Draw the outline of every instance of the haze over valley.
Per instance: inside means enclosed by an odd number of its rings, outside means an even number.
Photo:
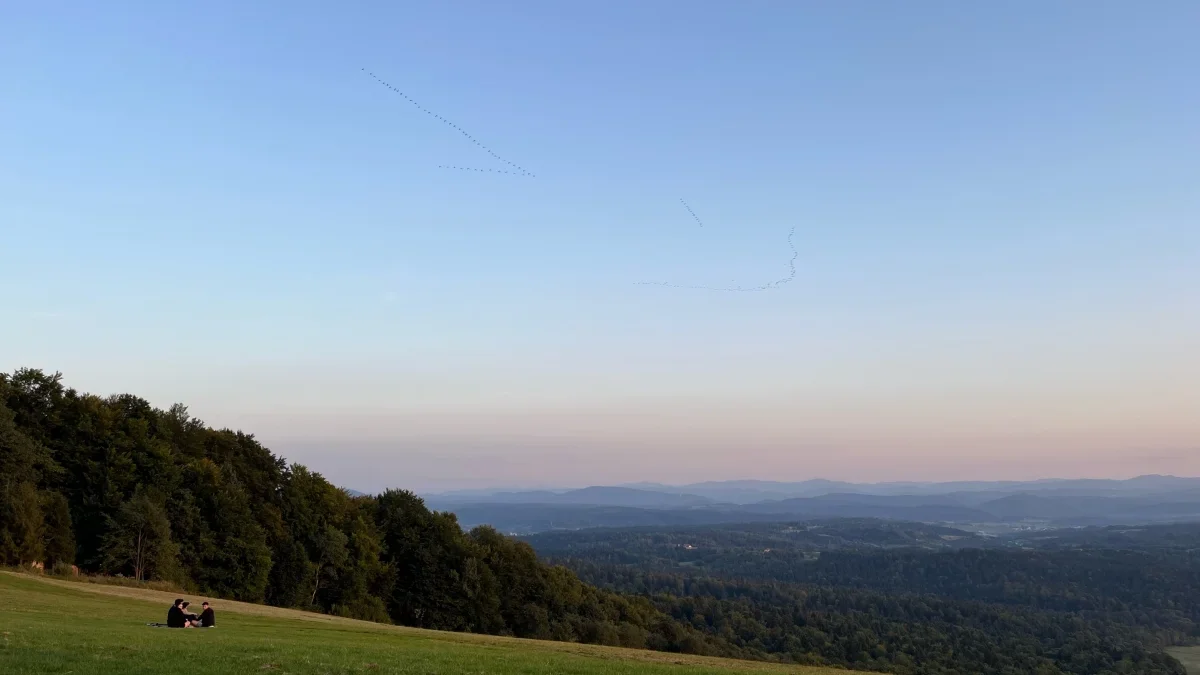
[[[610,527],[780,521],[792,519],[846,517],[949,523],[969,529],[991,532],[1019,528],[1137,524],[1200,520],[1200,478],[1148,475],[1125,480],[1069,479],[1022,481],[919,483],[904,482],[860,484],[822,480],[795,482],[753,481],[717,481],[675,486],[642,483],[628,486],[596,486],[573,490],[504,491],[470,490],[423,495],[431,507],[455,513],[465,527],[486,524],[515,533],[606,526]]]

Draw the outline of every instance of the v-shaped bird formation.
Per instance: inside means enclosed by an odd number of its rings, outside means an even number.
[[[514,168],[518,172],[499,172],[513,174],[536,179],[536,175],[516,164],[500,156],[473,136],[446,118],[425,108],[405,93],[377,76],[373,72],[367,71],[363,68],[363,72],[367,73],[381,85],[400,96],[421,111],[454,129],[474,144],[497,160]],[[447,168],[469,170],[462,167],[444,166],[440,168]]]

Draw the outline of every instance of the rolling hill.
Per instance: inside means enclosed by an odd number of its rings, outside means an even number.
[[[615,506],[641,508],[683,508],[713,505],[712,499],[687,493],[608,486],[593,486],[585,488],[560,492],[542,490],[514,492],[498,492],[483,496],[433,495],[425,497],[432,506],[471,503]]]
[[[1144,476],[1126,480],[1057,480],[1022,482],[975,482],[854,484],[819,480],[791,483],[760,481],[711,482],[675,487],[649,483],[613,487],[597,486],[567,491],[538,491],[432,495],[426,498],[434,509],[454,512],[464,525],[490,524],[505,531],[522,533],[603,526],[669,526],[827,518],[874,518],[977,526],[983,524],[1011,526],[1026,524],[1061,527],[1094,525],[1143,524],[1200,520],[1200,479],[1165,476]]]
[[[312,675],[328,673],[393,673],[430,675],[480,673],[546,675],[651,674],[793,673],[797,675],[832,675],[843,670],[778,665],[636,650],[402,628],[318,614],[229,601],[217,601],[217,629],[171,630],[146,627],[146,622],[161,621],[176,594],[57,580],[0,572],[0,637],[0,672],[12,675],[82,672],[98,675],[163,673],[182,668],[212,675],[273,672]]]

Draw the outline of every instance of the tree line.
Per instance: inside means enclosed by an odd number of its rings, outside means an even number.
[[[430,511],[416,494],[400,490],[356,498],[302,465],[286,463],[245,432],[209,428],[179,404],[164,411],[133,395],[96,396],[65,387],[60,374],[25,368],[0,377],[0,565],[43,564],[48,571],[72,570],[172,582],[197,593],[408,626],[740,657],[743,650],[667,616],[645,598],[596,589],[565,568],[542,563],[529,545],[484,526],[464,533],[453,514]]]

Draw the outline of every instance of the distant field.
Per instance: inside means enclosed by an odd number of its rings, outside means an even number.
[[[1200,675],[1200,646],[1192,647],[1179,647],[1166,650],[1184,665],[1190,675]]]
[[[93,675],[155,674],[174,670],[217,675],[236,673],[348,674],[353,673],[561,675],[787,673],[802,675],[831,675],[847,671],[821,668],[790,667],[653,652],[399,628],[277,608],[222,601],[218,603],[218,629],[174,630],[145,627],[147,621],[162,621],[175,594],[0,573],[0,672],[10,675],[69,673]],[[189,598],[198,604],[203,598]]]

